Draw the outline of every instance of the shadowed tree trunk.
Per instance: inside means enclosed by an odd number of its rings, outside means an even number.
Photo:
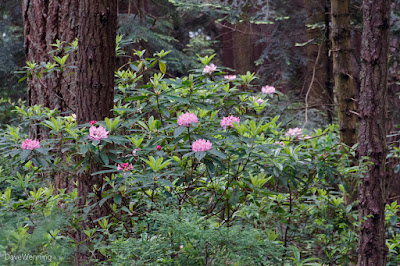
[[[359,217],[361,221],[358,255],[358,265],[372,265],[377,266],[386,265],[386,257],[388,249],[385,243],[385,218],[384,214],[385,208],[385,185],[386,171],[385,167],[387,151],[386,139],[387,103],[387,73],[388,51],[388,41],[390,17],[390,0],[364,0],[362,5],[363,11],[363,28],[361,62],[361,81],[359,111],[360,117],[358,147],[358,155],[360,159],[366,155],[370,163],[361,181],[359,192]]]
[[[338,120],[340,128],[340,141],[345,144],[351,147],[357,143],[356,117],[355,113],[356,109],[355,100],[355,93],[351,63],[350,27],[350,24],[347,0],[331,0],[332,33],[332,39],[333,69],[335,85],[335,90],[337,102],[338,116]]]
[[[58,40],[65,42],[64,46],[68,45],[77,37],[78,27],[79,0],[56,0],[52,1],[38,0],[23,0],[23,7],[25,54],[27,61],[34,61],[38,64],[41,62],[53,62],[53,56],[63,57],[62,51],[48,53],[56,48],[52,46]],[[75,79],[74,70],[70,68],[65,68],[63,72],[55,71],[48,77],[40,79],[34,76],[28,82],[28,105],[38,105],[58,110],[63,114],[70,114],[75,112],[76,108],[75,98],[76,92],[74,83]],[[73,181],[69,173],[69,169],[63,169],[61,163],[54,176],[55,194],[60,189],[67,188],[68,192],[74,189]],[[30,127],[29,134],[31,138],[46,138],[46,130],[32,123]],[[68,58],[66,64],[70,65],[77,61],[76,53],[70,53]],[[53,147],[58,149],[58,156],[62,159],[61,146]]]
[[[116,61],[115,48],[117,24],[117,0],[82,0],[80,4],[80,26],[78,38],[79,39],[77,81],[77,96],[79,100],[77,106],[77,121],[81,124],[89,122],[91,120],[104,120],[104,118],[112,116],[114,89],[114,71],[116,67]],[[75,263],[80,266],[83,261],[87,260],[89,255],[84,249],[88,242],[83,230],[87,228],[93,228],[98,224],[93,221],[99,218],[105,216],[110,212],[107,204],[99,206],[98,202],[102,199],[102,187],[104,183],[104,175],[90,175],[93,173],[101,170],[101,164],[97,162],[93,161],[85,171],[78,176],[78,186],[79,204],[82,209],[89,204],[92,206],[82,225],[81,231],[77,236],[77,241],[84,245],[78,245],[77,253],[75,257]],[[88,201],[88,195],[94,192],[94,196],[90,198],[90,204]],[[97,259],[102,259],[102,257],[98,252]]]
[[[254,72],[254,67],[253,48],[254,44],[251,39],[252,33],[251,27],[252,27],[251,23],[247,21],[243,22],[239,22],[234,25],[235,30],[233,30],[232,35],[232,44],[233,58],[234,68],[238,74],[246,74],[247,71]]]
[[[23,0],[23,6],[25,53],[27,61],[35,61],[36,63],[53,61],[53,56],[63,56],[59,53],[48,53],[56,48],[51,45],[57,42],[56,40],[64,41],[67,45],[77,37],[78,25],[78,16],[79,0],[56,0],[52,1],[38,0]],[[39,79],[35,77],[28,81],[28,104],[32,106],[37,104],[53,109],[57,109],[62,112],[75,111],[75,84],[71,84],[75,77],[70,73],[74,70],[66,69],[63,73],[59,72],[55,72],[48,78]],[[34,138],[38,138],[40,133],[42,133],[38,127],[34,126],[30,130],[30,137]],[[67,63],[76,61],[74,54],[70,54]]]
[[[329,34],[329,15],[325,13],[329,10],[329,0],[306,0],[305,3],[308,19],[306,23],[313,26],[307,28],[307,36],[312,42],[307,45],[306,50],[308,59],[307,64],[307,71],[308,73],[307,84],[310,84],[309,99],[308,97],[309,106],[318,108],[327,112],[329,122],[332,122],[332,116],[331,105],[333,101],[331,83],[331,62],[329,54],[330,39],[325,37]],[[323,29],[317,24],[325,24],[325,29]],[[312,74],[315,70],[315,75]]]

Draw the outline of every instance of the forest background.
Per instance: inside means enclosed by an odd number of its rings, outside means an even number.
[[[168,118],[182,114],[175,105],[165,107],[145,105],[147,92],[137,95],[131,86],[146,90],[162,80],[153,73],[158,72],[171,80],[168,86],[196,81],[186,73],[190,73],[204,86],[219,86],[219,79],[211,76],[204,79],[204,66],[213,62],[223,74],[235,74],[239,78],[232,83],[239,91],[253,93],[264,85],[274,86],[276,92],[262,104],[255,103],[254,111],[243,110],[228,101],[221,105],[221,114],[229,114],[234,111],[243,118],[259,118],[267,124],[239,128],[237,138],[253,148],[254,144],[273,145],[266,137],[282,141],[286,148],[260,148],[260,154],[273,152],[278,157],[258,166],[247,163],[258,158],[234,145],[225,151],[229,159],[219,153],[198,155],[191,161],[189,152],[174,159],[174,168],[184,170],[181,175],[200,176],[192,182],[170,175],[159,180],[153,175],[134,176],[134,183],[142,186],[139,192],[127,189],[118,178],[109,193],[101,196],[115,214],[105,213],[92,219],[83,234],[76,224],[81,223],[78,213],[70,222],[66,231],[60,222],[49,228],[49,210],[54,211],[54,206],[34,206],[41,196],[76,215],[74,189],[68,192],[70,183],[59,185],[56,167],[49,171],[48,164],[57,164],[57,159],[21,153],[5,153],[2,171],[2,208],[20,213],[16,226],[11,230],[12,219],[4,214],[1,221],[8,229],[2,231],[4,241],[0,244],[5,254],[20,254],[22,249],[30,254],[49,255],[59,258],[54,265],[81,261],[125,263],[133,258],[138,263],[218,264],[275,263],[330,265],[357,263],[371,251],[367,246],[357,251],[359,229],[357,191],[359,180],[368,166],[356,161],[356,122],[361,117],[358,105],[361,93],[363,14],[363,1],[348,1],[348,27],[349,47],[336,49],[338,32],[332,17],[336,1],[342,7],[345,1],[312,0],[270,1],[181,1],[119,0],[117,4],[118,24],[117,61],[115,115],[131,123],[130,105],[124,105],[126,101],[139,101],[132,106],[140,109],[141,103],[146,112],[133,137],[126,133],[133,129],[118,120],[105,120],[105,127],[122,138],[127,137],[147,165],[156,172],[167,166],[147,154],[166,159],[174,150],[168,135],[190,141],[192,136],[203,137],[204,133],[172,130]],[[22,141],[24,134],[34,139],[48,134],[49,139],[62,136],[54,121],[47,123],[54,112],[32,108],[36,103],[57,110],[69,118],[76,102],[63,94],[63,102],[56,96],[43,97],[40,90],[52,86],[51,75],[60,70],[45,64],[70,52],[69,60],[81,60],[73,54],[75,36],[45,34],[52,26],[48,23],[41,35],[27,30],[32,10],[18,2],[5,0],[0,3],[0,118],[4,131],[2,145],[7,148],[13,131],[15,143]],[[400,124],[399,76],[400,22],[398,0],[390,3],[390,33],[388,41],[387,86],[388,109],[385,121],[388,146],[386,204],[385,233],[387,252],[384,247],[377,247],[382,255],[377,266],[386,261],[394,264],[399,261],[400,242],[397,225],[397,204],[400,188],[396,125]],[[104,145],[98,150],[73,137],[80,147],[77,153],[84,157],[88,151],[103,164],[110,166],[112,162],[122,167],[121,154]],[[343,91],[352,91],[351,104],[342,112],[340,95],[334,88],[340,78],[335,64],[344,68],[351,81]],[[24,67],[34,57],[49,79],[32,75],[32,66]],[[83,172],[88,166],[78,159],[58,154],[59,158],[67,158],[77,172]],[[311,134],[311,141],[303,143],[309,136],[285,134],[286,130],[297,127]],[[335,62],[335,52],[348,49],[347,64]],[[55,188],[64,190],[59,196],[48,187],[50,173],[56,181]],[[26,44],[38,42],[36,36],[44,42],[41,53]],[[139,82],[124,69],[127,65],[144,78]],[[16,171],[6,166],[16,158],[22,163]],[[100,167],[97,162],[92,170],[100,174],[114,173]],[[155,136],[145,149],[141,143],[147,134]],[[169,202],[176,196],[180,205],[177,214]],[[220,94],[215,93],[206,96],[218,106]],[[252,135],[264,126],[267,135],[259,138]],[[15,200],[7,199],[10,182],[13,187]],[[61,144],[50,143],[59,149],[73,140],[66,138]],[[198,105],[197,115],[202,118],[209,114]],[[175,97],[180,91],[179,85],[168,99],[179,102]],[[201,181],[204,169],[213,174],[205,181]],[[149,70],[157,66],[159,70],[146,72],[140,66],[141,61]],[[340,123],[350,115],[340,115],[350,110],[352,121]],[[58,250],[49,248],[52,239],[57,240]],[[50,9],[43,8],[43,17],[51,18]],[[196,208],[183,208],[186,198]],[[71,21],[74,10],[71,6],[66,17]],[[32,182],[31,186],[21,185],[28,176]],[[68,84],[73,84],[73,75],[65,75]],[[248,155],[246,163],[234,156]],[[38,217],[34,208],[40,208],[44,217]],[[243,165],[251,168],[242,178]],[[240,235],[240,228],[248,228],[247,235]],[[218,117],[216,110],[208,110],[213,118]],[[111,140],[116,145],[125,142],[116,138]],[[55,213],[53,217],[65,217],[66,213]],[[243,94],[232,93],[244,102]],[[129,178],[123,173],[111,177]],[[237,248],[225,244],[228,238]],[[151,176],[153,184],[142,181]],[[236,170],[236,174],[230,173],[230,165]],[[141,239],[142,245],[137,244],[133,239]],[[47,232],[46,240],[38,236]],[[37,264],[43,262],[42,258],[35,258]],[[42,118],[29,116],[30,111]],[[127,226],[133,219],[138,224]],[[73,236],[77,231],[86,236]],[[250,244],[252,238],[261,241]],[[203,99],[200,92],[195,99]],[[71,73],[77,67],[71,64]],[[221,180],[216,180],[220,170]],[[80,246],[88,246],[83,252]],[[153,113],[158,107],[160,114]],[[146,249],[154,250],[150,255]]]

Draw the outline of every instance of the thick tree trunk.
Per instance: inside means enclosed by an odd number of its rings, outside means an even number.
[[[115,42],[117,25],[116,0],[108,1],[104,0],[100,1],[93,1],[85,0],[81,2],[78,59],[78,73],[77,78],[78,82],[77,91],[77,96],[79,100],[77,106],[77,119],[78,123],[86,123],[92,120],[102,120],[106,117],[111,117],[112,115],[114,88],[114,73],[116,65]]]
[[[24,35],[25,41],[25,53],[27,61],[35,61],[36,63],[52,61],[52,56],[63,56],[58,53],[49,54],[50,51],[54,50],[53,44],[58,40],[63,41],[67,44],[71,42],[77,37],[78,25],[78,18],[79,0],[56,0],[52,1],[38,0],[23,0]],[[67,69],[62,73],[56,72],[48,78],[39,79],[35,77],[28,81],[28,101],[29,105],[33,105],[37,104],[64,112],[70,112],[75,110],[75,84],[71,84],[75,77],[71,73],[72,69]],[[31,130],[31,137],[36,138],[40,132],[37,128]],[[70,63],[76,61],[73,54],[70,54],[67,62]]]
[[[77,90],[77,96],[79,100],[77,106],[77,120],[80,124],[89,122],[91,120],[104,120],[104,118],[112,116],[114,89],[114,72],[116,65],[115,45],[117,25],[117,0],[82,0],[80,4],[80,19],[78,61]],[[80,198],[79,203],[81,208],[87,205],[88,195],[93,192],[95,196],[91,198],[90,205],[94,206],[89,213],[82,225],[83,228],[97,226],[93,221],[108,214],[109,210],[106,203],[99,207],[98,203],[102,197],[102,193],[101,189],[104,182],[104,175],[99,175],[91,176],[91,174],[101,169],[101,165],[93,161],[88,169],[78,176],[78,194]],[[81,231],[77,236],[77,242],[84,241],[78,250],[75,263],[80,266],[87,259],[88,254],[84,252],[83,245],[87,244],[86,235]],[[101,259],[100,253],[96,255]]]
[[[78,22],[79,0],[56,0],[52,1],[38,0],[23,0],[23,9],[25,48],[26,61],[34,61],[38,64],[41,62],[52,62],[53,56],[65,56],[60,52],[51,53],[48,53],[56,48],[52,46],[58,40],[65,42],[65,45],[69,45],[77,36],[78,30]],[[74,84],[75,76],[72,68],[66,68],[62,73],[55,71],[48,77],[39,79],[38,77],[34,77],[28,81],[28,105],[38,105],[58,110],[63,114],[69,114],[74,113],[76,109],[75,98],[76,93]],[[60,171],[54,174],[55,194],[60,189],[66,189],[70,191],[74,189],[73,181],[67,170],[61,168]],[[31,138],[46,138],[46,130],[32,123],[30,127],[29,134]],[[76,53],[70,53],[66,63],[70,65],[77,61]],[[59,157],[63,157],[60,146],[58,146],[58,153]]]
[[[386,139],[387,101],[387,73],[388,51],[388,40],[390,17],[390,0],[363,0],[363,30],[361,60],[361,81],[359,111],[360,116],[358,148],[358,155],[360,159],[366,156],[370,163],[360,185],[359,192],[359,217],[361,221],[358,255],[358,265],[372,265],[377,266],[386,265],[387,247],[385,243],[385,218],[384,214],[385,208],[385,185],[386,171],[385,166],[387,151]]]
[[[355,100],[355,93],[351,63],[350,27],[350,24],[348,8],[348,0],[331,0],[332,33],[333,71],[334,74],[335,88],[338,110],[338,118],[340,129],[340,141],[350,147],[357,143],[357,127],[356,122],[357,122],[355,113],[356,109]]]

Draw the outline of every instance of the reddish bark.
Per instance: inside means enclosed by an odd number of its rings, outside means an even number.
[[[53,44],[58,40],[68,43],[72,42],[77,36],[78,22],[77,24],[79,0],[56,0],[52,1],[38,0],[23,0],[23,7],[24,28],[25,44],[25,53],[27,61],[35,61],[36,63],[52,61],[52,56],[63,56],[59,53],[48,54],[54,49]],[[75,110],[75,94],[73,81],[75,75],[70,75],[73,70],[67,69],[63,73],[57,72],[52,75],[48,78],[39,80],[36,76],[28,82],[28,101],[29,105],[33,105],[37,104],[64,112]],[[31,131],[31,137],[35,137],[39,134],[38,128]],[[75,55],[70,55],[68,61],[70,63],[76,61]]]
[[[388,249],[385,243],[385,188],[386,170],[385,166],[387,151],[386,139],[387,103],[387,73],[388,51],[388,41],[390,17],[390,0],[363,0],[363,30],[361,60],[361,83],[359,108],[360,120],[359,127],[358,154],[359,158],[368,157],[368,168],[361,181],[359,192],[359,215],[361,222],[358,255],[358,265],[372,265],[377,266],[386,265],[386,257]]]
[[[77,86],[77,96],[79,100],[77,106],[77,120],[80,124],[89,122],[91,120],[104,120],[105,117],[111,117],[112,113],[114,94],[114,71],[116,67],[115,45],[117,25],[117,0],[82,0],[80,3],[80,19],[78,61]],[[93,173],[101,170],[101,164],[93,161],[88,169],[78,176],[78,194],[80,198],[79,203],[80,207],[82,208],[88,205],[89,194],[94,193],[94,196],[90,198],[91,209],[82,225],[82,230],[88,227],[92,227],[96,226],[95,220],[108,214],[109,210],[106,203],[99,207],[99,202],[102,198],[102,187],[104,183],[104,175],[90,175]],[[75,264],[80,265],[87,260],[89,255],[83,249],[78,247]],[[77,242],[83,243],[80,247],[88,244],[84,233],[80,232],[77,236]],[[96,255],[99,260],[103,258],[98,252]]]
[[[55,49],[52,45],[58,40],[64,41],[66,46],[70,43],[77,37],[78,25],[78,18],[79,0],[56,0],[52,1],[36,0],[23,0],[23,7],[25,51],[26,61],[34,61],[38,64],[41,62],[52,62],[53,56],[63,57],[62,52],[55,52],[50,54],[49,52]],[[28,81],[28,105],[39,105],[53,109],[57,109],[63,114],[67,114],[74,113],[76,109],[75,98],[76,93],[74,84],[75,76],[72,68],[67,68],[62,72],[54,71],[49,77],[43,78],[34,77]],[[68,192],[74,189],[73,181],[67,169],[60,168],[58,172],[54,174],[55,194],[60,189],[67,188]],[[31,138],[45,138],[47,131],[32,123],[29,132]],[[75,63],[77,59],[75,53],[70,53],[66,63],[70,65]],[[58,155],[62,159],[61,147],[57,145]]]

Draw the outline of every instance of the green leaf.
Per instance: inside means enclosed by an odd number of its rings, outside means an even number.
[[[207,159],[205,159],[204,162],[208,170],[209,174],[213,177],[215,176],[215,167],[212,161],[211,161]]]
[[[161,185],[171,187],[173,187],[173,184],[171,183],[172,182],[166,179],[160,179],[162,178],[158,179],[158,181]]]
[[[31,150],[23,150],[20,154],[21,161],[25,161],[27,159],[31,152]]]
[[[83,155],[85,155],[88,150],[89,146],[90,145],[82,145],[80,148],[80,153]]]
[[[184,158],[185,158],[192,155],[192,154],[196,152],[190,152],[185,154],[181,157]]]
[[[100,156],[105,165],[108,165],[109,164],[109,160],[108,156],[104,153],[100,153]]]
[[[100,200],[99,205],[100,206],[102,206],[105,202],[106,201],[110,198],[111,198],[112,195],[109,195]]]
[[[175,138],[182,134],[187,128],[188,127],[180,126],[176,128],[174,132],[174,136]]]
[[[115,195],[114,196],[114,202],[119,205],[120,203],[121,205],[122,199],[121,195],[117,194]]]
[[[210,152],[210,153],[216,156],[222,158],[220,159],[225,159],[226,157],[227,156],[223,153],[215,149],[212,149],[208,151]]]
[[[115,169],[110,169],[112,170],[104,170],[96,172],[91,174],[92,176],[106,173],[114,173],[119,171]]]
[[[199,161],[205,157],[206,153],[207,152],[202,151],[201,152],[197,152],[196,151],[195,156]]]
[[[159,62],[159,66],[160,70],[164,75],[166,72],[166,64],[160,61]]]

